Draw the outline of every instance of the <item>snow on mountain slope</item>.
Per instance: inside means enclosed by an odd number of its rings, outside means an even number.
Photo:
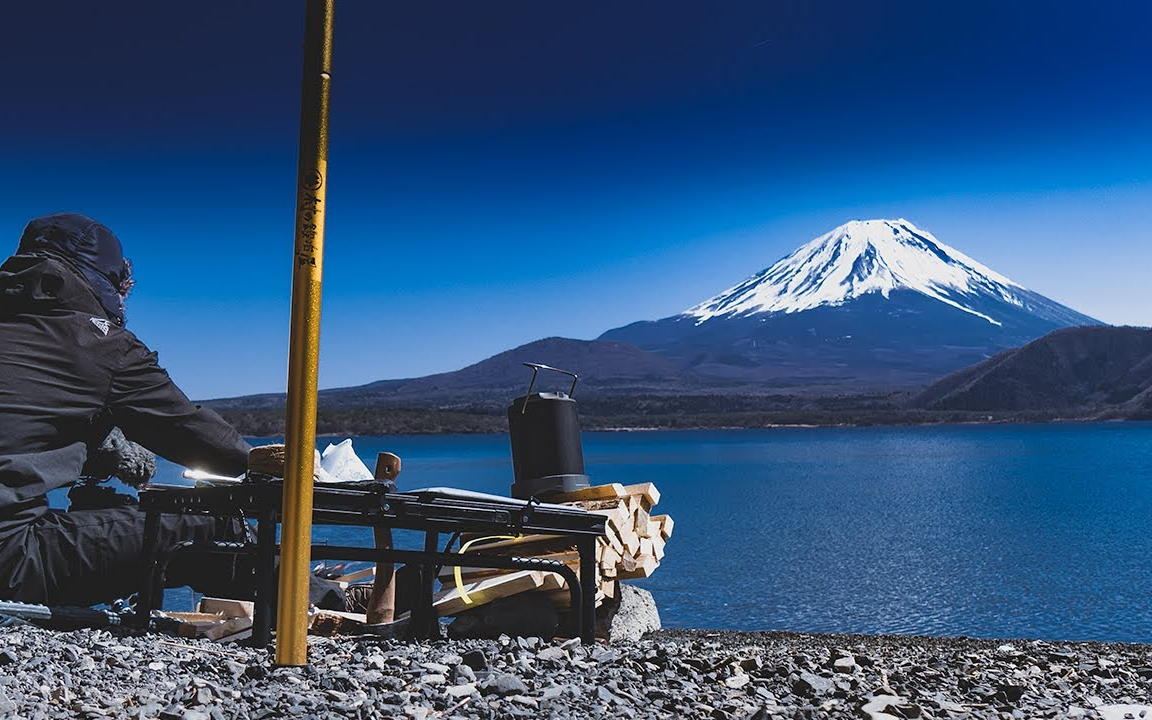
[[[698,324],[717,317],[737,317],[760,313],[795,313],[823,306],[835,306],[870,293],[880,293],[886,299],[893,290],[912,290],[1000,326],[1000,321],[983,311],[991,300],[1021,308],[1036,294],[934,238],[932,234],[903,219],[851,221],[815,239],[751,278],[684,312],[682,316],[695,317]]]

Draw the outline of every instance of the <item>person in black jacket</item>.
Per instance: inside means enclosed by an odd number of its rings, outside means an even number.
[[[217,413],[191,402],[157,363],[157,356],[125,328],[124,300],[133,283],[130,264],[123,256],[120,241],[107,227],[81,214],[61,213],[32,220],[25,229],[16,253],[0,266],[0,599],[67,605],[91,605],[126,596],[137,589],[140,578],[144,517],[135,507],[68,511],[49,509],[47,493],[76,484],[88,455],[118,426],[129,439],[174,462],[234,477],[246,471],[250,446]],[[250,579],[234,578],[227,558],[181,562],[178,553],[168,574],[170,586],[189,585],[202,592],[240,597],[233,583],[248,584]],[[247,530],[239,520],[164,515],[160,541],[165,547],[185,539],[243,540]]]

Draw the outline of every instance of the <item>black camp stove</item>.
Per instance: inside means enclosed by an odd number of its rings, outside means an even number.
[[[589,478],[584,472],[580,427],[576,404],[573,396],[578,376],[574,373],[538,363],[523,363],[532,370],[532,377],[526,394],[513,400],[507,409],[514,474],[514,483],[511,487],[511,495],[516,498],[527,499],[534,497],[545,499],[552,494],[569,492],[589,486]],[[533,392],[539,370],[546,370],[569,376],[572,380],[568,393],[558,392]]]

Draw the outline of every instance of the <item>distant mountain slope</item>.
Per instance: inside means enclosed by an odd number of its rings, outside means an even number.
[[[936,239],[932,234],[902,220],[852,221],[813,240],[765,270],[678,315],[653,322],[640,322],[607,331],[600,339],[627,342],[654,353],[702,377],[755,382],[780,388],[837,391],[914,387],[1009,348],[1019,346],[1057,328],[1099,322],[1021,286]]]
[[[323,391],[322,396],[332,397],[382,395],[394,397],[419,397],[426,394],[460,393],[469,394],[482,390],[485,394],[499,393],[511,400],[511,393],[522,394],[531,378],[531,370],[523,366],[524,362],[542,363],[578,374],[577,393],[652,387],[661,388],[691,382],[690,375],[666,360],[622,342],[594,340],[590,341],[552,337],[529,343],[493,356],[457,371],[412,379],[382,381],[351,388]],[[563,376],[546,372],[540,375],[538,382],[547,389],[566,389],[570,383]]]
[[[532,373],[523,362],[536,362],[571,371],[579,376],[576,392],[577,398],[600,393],[677,392],[694,385],[693,376],[661,358],[624,343],[608,341],[587,341],[553,337],[532,342],[498,354],[457,371],[416,378],[379,381],[359,386],[320,390],[319,401],[321,408],[335,408],[380,406],[447,409],[482,407],[488,409],[498,408],[526,390]],[[213,400],[208,404],[219,410],[242,409],[248,410],[284,407],[284,394]],[[537,384],[539,389],[568,391],[570,380],[554,373],[541,372]]]
[[[1133,418],[1150,416],[1152,397],[1152,329],[1128,327],[1081,327],[1056,331],[1024,346],[1004,353],[947,377],[925,389],[912,400],[912,406],[932,410],[995,411],[1021,411],[1042,410],[1065,411],[1076,416],[1092,415]]]

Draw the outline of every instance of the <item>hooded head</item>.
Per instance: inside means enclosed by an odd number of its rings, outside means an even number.
[[[107,227],[86,216],[74,213],[59,213],[33,219],[25,228],[16,254],[48,256],[62,260],[70,264],[85,277],[108,317],[118,325],[123,326],[125,321],[125,298],[133,283],[130,262],[124,258],[120,241]]]

